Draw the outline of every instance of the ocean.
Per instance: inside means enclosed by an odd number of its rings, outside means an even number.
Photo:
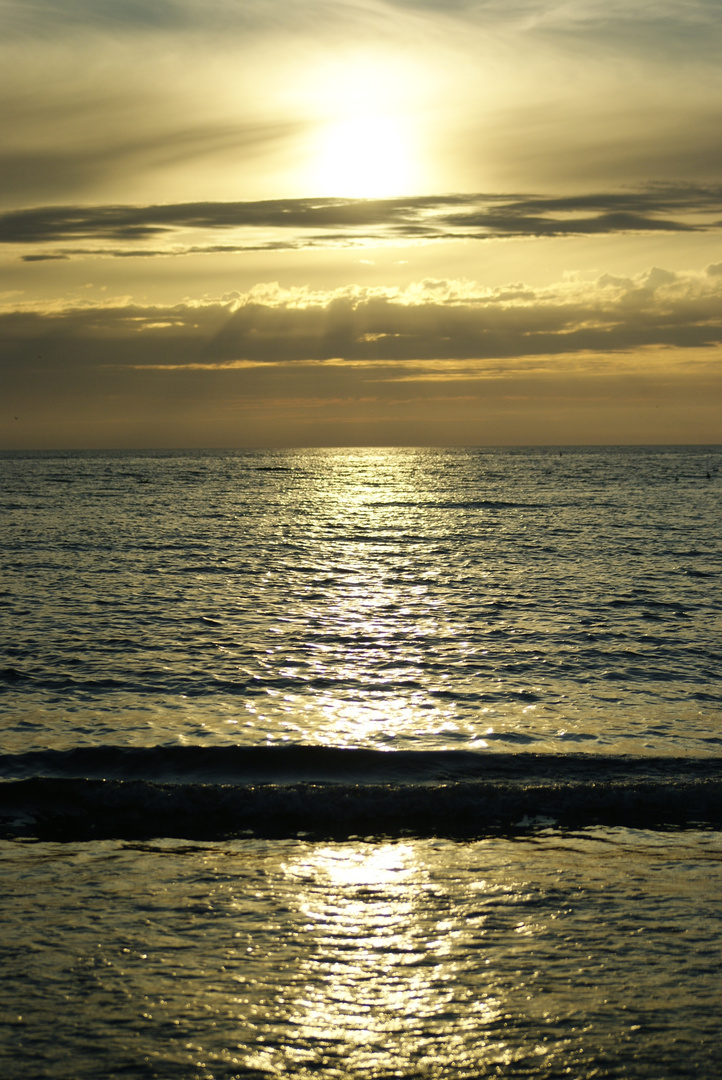
[[[53,452],[0,453],[0,853],[2,857],[0,1072],[13,1080],[303,1078],[646,1077],[722,1077],[722,694],[720,682],[720,503],[722,447],[659,447]]]

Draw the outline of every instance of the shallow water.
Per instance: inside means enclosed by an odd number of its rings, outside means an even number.
[[[719,668],[720,448],[294,451],[0,455],[0,535],[4,570],[0,591],[0,849],[3,861],[0,1008],[0,1070],[15,1080],[276,1077],[590,1077],[672,1078],[721,1076],[722,722]]]
[[[713,1077],[721,1074],[720,1004],[722,850],[719,833],[653,834],[620,829],[457,844],[436,840],[310,844],[300,840],[197,845],[164,841],[137,846],[111,841],[89,845],[4,845],[6,894],[12,911],[3,958],[5,1010],[1,1057],[12,1077],[365,1077]]]

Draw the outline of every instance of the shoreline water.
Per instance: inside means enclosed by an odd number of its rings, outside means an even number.
[[[469,839],[501,833],[518,834],[549,826],[575,829],[602,825],[654,829],[722,827],[722,760],[713,759],[533,754],[509,755],[463,751],[405,752],[304,747],[187,747],[106,748],[0,756],[0,832],[1,836],[60,840],[185,838],[214,840],[242,836],[288,838],[300,835],[322,839],[356,836],[438,836]]]

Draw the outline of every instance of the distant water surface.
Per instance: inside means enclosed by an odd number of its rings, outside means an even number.
[[[722,746],[719,670],[720,594],[720,449],[675,447],[553,450],[345,450],[3,455],[0,459],[0,533],[5,562],[0,603],[2,751],[103,743],[150,745],[168,742],[249,744],[285,741],[327,745],[409,748],[579,749],[604,752],[717,754]]]

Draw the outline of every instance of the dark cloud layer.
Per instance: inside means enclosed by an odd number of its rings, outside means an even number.
[[[156,255],[203,250],[243,250],[252,247],[285,248],[370,241],[418,241],[507,237],[571,236],[650,231],[673,232],[719,229],[722,225],[722,186],[657,184],[644,189],[564,197],[491,194],[374,199],[294,199],[245,202],[200,202],[142,206],[99,206],[33,207],[0,214],[0,243],[24,245],[106,242],[127,245],[123,250],[103,249],[98,253],[122,255],[150,253],[140,245],[153,241]],[[179,244],[180,234],[187,230],[228,233],[233,230],[278,232],[281,236],[203,247]],[[73,248],[48,253],[70,255]],[[89,254],[94,249],[83,246],[81,254]],[[163,239],[169,248],[156,247]],[[38,258],[36,252],[24,258]]]
[[[524,356],[559,355],[583,352],[610,353],[650,347],[700,348],[722,344],[719,283],[714,272],[685,278],[656,267],[634,279],[600,278],[596,283],[571,283],[537,291],[518,284],[487,292],[462,283],[426,281],[417,290],[395,295],[341,293],[305,303],[246,298],[209,342],[203,355],[210,360],[235,358],[274,361],[342,359],[361,361],[511,359]]]
[[[404,292],[348,289],[325,294],[260,285],[248,294],[165,307],[125,303],[8,311],[0,317],[0,445],[19,447],[59,446],[432,444],[562,442],[711,442],[719,440],[720,373],[715,357],[722,339],[722,275],[715,264],[704,274],[682,276],[658,268],[632,279],[605,276],[596,282],[561,283],[553,289],[533,290],[517,284],[489,292],[464,282],[425,281]]]
[[[128,366],[217,368],[237,364],[279,364],[341,362],[368,364],[420,361],[499,361],[503,366],[523,357],[629,353],[642,349],[712,349],[722,344],[722,276],[716,263],[700,274],[678,274],[656,267],[632,279],[604,275],[594,282],[570,281],[536,290],[517,283],[490,291],[470,282],[427,280],[403,290],[351,287],[328,292],[280,289],[275,285],[258,286],[249,293],[164,307],[119,303],[10,310],[0,318],[1,354],[8,365],[38,366],[36,357],[54,356],[59,364]]]

